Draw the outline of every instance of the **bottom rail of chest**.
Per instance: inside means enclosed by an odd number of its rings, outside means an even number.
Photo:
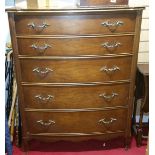
[[[74,151],[76,148],[79,152],[79,148],[81,150],[89,149],[90,151],[96,149],[108,149],[124,147],[126,148],[129,147],[131,139],[130,137],[126,137],[126,136],[125,132],[118,132],[114,133],[109,133],[101,134],[87,135],[75,136],[77,135],[67,136],[62,136],[38,135],[31,135],[31,134],[26,137],[23,137],[23,147],[24,151],[33,150],[38,150],[38,146],[36,149],[35,145],[35,141],[39,147],[39,149],[44,148],[44,150],[48,150],[46,149],[47,147],[50,152],[55,151],[64,151],[64,147],[65,145],[65,150],[72,151]],[[74,149],[70,146],[74,145]],[[59,145],[59,147],[54,147],[57,145]],[[50,148],[49,150],[49,146],[50,144]],[[91,148],[90,146],[91,144]]]

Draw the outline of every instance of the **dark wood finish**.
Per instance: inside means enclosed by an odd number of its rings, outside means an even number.
[[[97,86],[85,86],[59,87],[29,86],[23,86],[25,107],[29,108],[44,109],[68,109],[93,108],[99,108],[108,107],[123,106],[127,105],[128,101],[128,96],[129,84],[117,84],[119,85]],[[112,93],[117,93],[118,95],[113,97],[109,100],[106,98],[99,96],[105,92],[105,96],[112,96]],[[45,100],[41,100],[35,97],[35,96],[40,95],[41,97],[46,98]],[[55,97],[49,100],[47,99],[49,94],[50,95]]]
[[[133,105],[135,85],[136,69],[138,57],[139,43],[140,39],[139,35],[140,36],[141,23],[142,19],[142,12],[140,11],[137,12],[136,21],[135,30],[136,34],[134,40],[133,51],[138,51],[134,53],[133,58],[132,64],[131,67],[132,65],[131,75],[132,75],[130,88],[129,91],[129,97],[130,95],[129,103],[130,103],[132,104],[129,104],[128,113],[128,120],[130,120],[132,118],[133,112]],[[127,133],[131,133],[131,121],[130,121],[127,122],[127,126],[126,130],[127,129],[125,142],[126,146],[126,148],[129,148],[130,144],[131,134],[127,134]]]
[[[20,97],[18,99],[19,106],[20,110],[20,114],[22,119],[21,118],[23,128],[22,129],[22,147],[26,150],[27,147],[26,146],[28,145],[27,140],[26,140],[23,138],[27,136],[27,128],[24,126],[26,126],[26,122],[25,118],[26,120],[24,109],[24,104],[23,106],[22,102],[24,99],[23,100],[23,95],[21,86],[20,81],[21,83],[21,73],[20,62],[18,58],[18,47],[16,38],[15,27],[14,14],[12,13],[8,13],[9,24],[11,37],[12,46],[13,50],[13,54],[15,69],[16,74],[17,86],[18,87],[17,92]]]
[[[111,58],[93,59],[95,58],[89,59],[84,59],[72,60],[74,59],[66,60],[40,60],[34,59],[36,60],[30,59],[22,59],[21,61],[22,75],[22,81],[25,82],[38,82],[42,83],[49,82],[59,82],[57,83],[64,82],[68,83],[71,82],[101,82],[106,81],[121,80],[125,80],[130,79],[131,67],[131,57],[113,57],[115,58]],[[44,73],[46,71],[46,67],[54,71],[48,73],[43,76],[36,72],[33,72],[34,68],[35,69],[39,67]],[[113,66],[116,66],[120,68],[120,70],[112,71],[109,73],[100,70],[106,65],[108,69],[112,69],[116,67]]]
[[[111,5],[127,5],[128,4],[128,0],[79,0],[79,6],[101,6],[106,5],[104,6]]]
[[[143,123],[143,117],[144,113],[148,113],[149,111],[149,64],[138,64],[137,67],[136,88],[135,93],[134,111],[133,114],[133,127],[134,131],[136,134],[136,139],[137,145],[138,147],[142,145],[143,132],[143,128],[144,126],[148,128],[150,128],[149,127],[148,123]],[[137,103],[138,99],[142,99],[141,100],[140,110],[139,108],[140,115],[139,121],[137,124],[136,119]]]
[[[125,126],[124,121],[125,123],[127,119],[125,116],[126,110],[122,109],[118,109],[120,110],[111,110],[92,112],[70,112],[72,113],[64,112],[57,112],[59,113],[54,112],[50,113],[46,112],[27,112],[27,125],[29,132],[33,134],[40,133],[84,133],[103,132],[103,133],[107,131],[123,131],[125,130]],[[49,125],[42,125],[36,122],[40,120],[44,121],[43,122],[48,124],[50,119],[56,123]],[[104,124],[106,123],[98,122],[103,119],[105,119],[105,122],[109,122],[111,123]],[[111,122],[112,118],[117,119]],[[86,125],[83,124],[88,124]]]
[[[124,131],[118,131],[116,132],[108,132],[102,133],[100,132],[92,134],[85,134],[81,135],[83,134],[78,135],[74,133],[70,134],[46,134],[48,135],[44,134],[32,134],[28,133],[28,134],[30,138],[30,140],[33,139],[35,139],[42,142],[57,142],[59,138],[60,139],[66,141],[77,142],[81,141],[94,140],[101,140],[99,141],[106,143],[104,144],[108,144],[107,141],[111,141],[109,142],[110,144],[108,145],[113,146],[111,139],[115,139],[117,138],[123,142],[123,140],[124,142]],[[122,142],[122,147],[123,145],[123,144]]]
[[[119,7],[101,8],[79,8],[75,7],[71,8],[41,8],[32,7],[27,9],[17,8],[8,9],[9,17],[16,69],[20,106],[20,110],[22,117],[22,131],[23,147],[25,151],[29,148],[28,141],[34,138],[35,139],[48,141],[63,140],[71,140],[73,141],[93,139],[102,139],[107,140],[122,136],[126,146],[130,144],[132,107],[133,99],[133,94],[137,60],[140,30],[142,8]],[[58,98],[54,96],[53,105],[48,104],[44,105],[36,105],[32,97],[37,93],[41,93],[45,96],[47,92],[55,95],[62,95]],[[36,41],[40,44],[47,40],[50,44],[54,41],[53,52],[52,48],[47,50],[44,55],[37,55],[36,51],[29,49],[29,43],[35,43],[32,41]],[[98,46],[102,41],[117,39],[124,44],[113,51],[108,51]],[[56,119],[53,121],[60,121],[59,127],[49,129],[41,127],[38,128],[35,124],[38,119],[45,121],[40,124],[48,125],[48,119]],[[112,91],[117,91],[120,95],[113,98],[111,102],[101,101],[96,95],[103,90],[108,93],[107,97],[111,97]],[[103,117],[110,122],[102,127],[92,123]],[[45,70],[35,71],[41,73],[42,78],[38,78],[32,70],[37,67],[45,67]],[[114,73],[110,75],[99,70],[104,66],[107,66],[110,72],[115,69]],[[53,71],[45,77],[43,77],[47,72],[48,67],[52,67]],[[28,28],[27,24],[32,23],[37,24],[35,28]],[[41,32],[43,21],[50,25],[45,28]],[[121,68],[114,69],[114,64]],[[118,119],[111,123],[113,117]],[[102,25],[103,21],[108,23]],[[124,23],[119,25],[119,21]],[[45,100],[47,97],[42,96]],[[109,26],[104,25],[109,24]]]
[[[133,40],[134,36],[131,35],[127,36],[126,35],[122,36],[118,35],[119,36],[103,37],[105,36],[99,37],[74,37],[50,38],[20,38],[16,41],[18,41],[18,47],[19,53],[20,55],[35,56],[66,56],[87,55],[96,55],[113,54],[128,53],[132,53]],[[31,46],[35,44],[38,48],[37,49]],[[52,47],[50,47],[44,48],[48,45]],[[114,47],[114,46],[118,44],[118,46]],[[106,48],[106,44],[107,42],[107,46]]]
[[[16,25],[16,31],[17,35],[73,35],[94,34],[110,34],[124,32],[134,32],[135,26],[135,22],[136,14],[130,13],[119,14],[117,12],[113,14],[108,13],[104,14],[98,13],[85,15],[85,13],[84,13],[80,15],[61,15],[57,16],[53,15],[51,19],[51,16],[25,16],[17,16],[15,17]],[[42,26],[44,22],[50,25],[48,26],[41,31],[28,27],[28,24],[33,23],[38,26]],[[116,23],[114,22],[120,21],[124,22],[124,24],[120,26],[112,26],[109,28],[102,25],[103,22],[107,22],[108,21],[111,23]],[[116,29],[115,31],[111,32],[111,30],[110,29]]]

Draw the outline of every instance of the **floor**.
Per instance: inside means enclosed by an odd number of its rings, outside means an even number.
[[[136,145],[136,142],[134,137],[133,136],[130,149],[129,149],[126,151],[123,147],[122,149],[121,143],[119,143],[121,140],[113,143],[118,144],[113,148],[109,149],[105,148],[103,143],[99,141],[80,142],[75,143],[69,142],[57,142],[48,144],[36,142],[32,142],[31,147],[31,151],[29,151],[28,150],[27,155],[145,155],[147,141],[143,141],[143,145],[142,146],[138,148]],[[25,155],[25,153],[21,151],[21,149],[15,146],[13,148],[13,155]],[[37,150],[39,151],[36,151]]]

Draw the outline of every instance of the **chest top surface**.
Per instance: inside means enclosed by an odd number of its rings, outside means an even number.
[[[142,10],[145,8],[142,6],[124,5],[113,6],[103,5],[105,6],[87,7],[80,7],[78,4],[78,0],[43,0],[16,0],[15,5],[11,7],[7,8],[6,9],[7,12],[30,12],[34,11],[41,12],[61,11],[79,11],[100,10],[104,11],[113,10]]]

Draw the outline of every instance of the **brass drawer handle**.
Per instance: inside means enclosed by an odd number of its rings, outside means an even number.
[[[106,42],[100,45],[103,46],[105,48],[109,50],[113,50],[120,46],[122,44],[119,42]]]
[[[38,77],[45,77],[51,72],[53,72],[53,70],[49,68],[42,68],[36,67],[38,68],[33,69],[33,73],[34,72],[38,75],[40,76]]]
[[[120,68],[119,67],[114,65],[112,68],[107,68],[107,66],[103,66],[100,70],[101,71],[103,71],[107,73],[107,74],[111,74],[115,72],[120,70]]]
[[[110,118],[109,122],[108,120],[107,122],[105,118],[102,119],[98,121],[98,123],[107,124],[113,123],[113,122],[118,120],[115,118]]]
[[[56,121],[50,120],[47,121],[49,122],[44,122],[43,120],[40,120],[36,122],[44,126],[49,126],[56,123],[54,122]]]
[[[122,21],[113,21],[115,22],[108,21],[104,21],[106,22],[102,22],[101,25],[108,28],[111,32],[115,32],[118,26],[120,26],[124,25],[124,22]]]
[[[35,98],[39,100],[40,101],[41,101],[46,102],[51,100],[54,99],[54,96],[50,95],[47,95],[47,97],[43,97],[42,95],[36,95]],[[39,102],[41,103],[43,102]]]
[[[99,97],[101,97],[105,99],[105,100],[109,102],[114,98],[119,95],[117,93],[113,93],[110,95],[106,95],[106,93],[102,93],[104,94],[100,94]]]
[[[27,24],[28,27],[35,30],[36,31],[42,31],[49,26],[50,26],[50,25],[44,22],[43,21],[42,25],[37,25],[32,22],[32,23]]]
[[[46,49],[51,48],[51,46],[47,44],[42,45],[44,46],[39,46],[35,44],[32,44],[30,47],[36,50],[40,53],[44,53]]]

